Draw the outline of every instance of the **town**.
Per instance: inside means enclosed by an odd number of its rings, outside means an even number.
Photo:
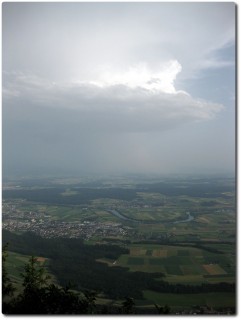
[[[124,226],[120,223],[112,222],[111,221],[105,222],[90,221],[86,220],[79,222],[68,222],[55,220],[51,220],[52,217],[43,212],[32,211],[24,212],[18,209],[16,203],[14,203],[3,200],[2,225],[3,229],[13,232],[24,232],[28,231],[33,232],[45,238],[65,237],[68,238],[81,238],[85,240],[88,240],[94,237],[107,237],[130,236],[134,232],[132,228],[128,226]]]

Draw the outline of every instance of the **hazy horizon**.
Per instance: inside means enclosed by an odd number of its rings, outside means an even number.
[[[235,28],[235,13],[236,7],[234,3],[95,3],[81,3],[3,3],[2,81],[2,145],[3,177],[20,176],[62,175],[109,174],[235,174],[235,101],[236,97],[235,80],[236,63],[235,58],[236,39]]]

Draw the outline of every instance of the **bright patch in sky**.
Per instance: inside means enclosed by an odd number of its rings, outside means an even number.
[[[181,65],[177,60],[172,60],[165,63],[161,64],[158,70],[153,71],[149,69],[146,63],[143,63],[133,67],[129,67],[128,71],[120,72],[116,72],[111,68],[106,67],[107,69],[100,77],[100,81],[92,82],[93,83],[100,86],[124,85],[131,88],[135,88],[139,87],[151,91],[159,91],[167,93],[175,93],[176,91],[174,86],[174,82],[178,73],[180,73],[182,69]]]
[[[30,106],[34,117],[34,110],[47,109],[50,114],[54,110],[67,110],[75,113],[80,125],[79,130],[82,131],[89,130],[93,131],[118,132],[147,132],[168,130],[171,128],[181,126],[186,123],[213,119],[224,107],[220,104],[194,98],[189,94],[181,90],[177,91],[174,86],[174,82],[177,73],[180,69],[180,65],[175,62],[171,62],[155,74],[150,72],[147,68],[130,68],[129,72],[121,74],[111,73],[109,77],[104,76],[102,82],[83,81],[79,82],[55,83],[34,76],[15,73],[5,74],[5,84],[3,90],[5,99],[10,102],[9,109],[13,112],[20,103],[22,112],[27,112],[30,118],[29,108]]]

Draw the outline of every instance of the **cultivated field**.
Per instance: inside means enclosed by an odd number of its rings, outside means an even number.
[[[150,301],[150,306],[153,302],[162,306],[166,304],[171,305],[173,310],[183,310],[187,309],[188,310],[196,306],[205,306],[208,308],[225,308],[234,307],[235,303],[235,293],[222,293],[214,292],[216,293],[194,294],[170,294],[164,293],[166,294],[157,293],[153,291],[144,291],[144,295],[146,299]]]
[[[186,178],[140,179],[117,178],[100,180],[84,179],[54,180],[47,184],[38,185],[34,182],[21,180],[14,183],[11,181],[3,191],[3,224],[8,231],[21,234],[28,231],[40,234],[44,230],[43,237],[81,238],[84,242],[95,249],[99,245],[119,246],[130,251],[119,256],[98,256],[95,261],[104,264],[109,268],[124,267],[132,273],[136,271],[145,272],[147,277],[149,272],[154,277],[153,273],[160,273],[164,276],[158,275],[158,281],[163,280],[174,286],[179,285],[199,286],[207,284],[215,286],[221,283],[231,284],[236,282],[236,213],[235,180],[231,178]],[[194,305],[207,305],[213,307],[230,307],[235,305],[235,296],[232,291],[189,294],[159,293],[141,288],[145,299],[141,302],[146,305],[156,303],[162,305],[167,304],[173,307],[185,307],[190,308]],[[20,274],[23,270],[23,266],[27,261],[29,257],[10,252],[8,263],[9,274],[17,285],[20,281]],[[49,261],[44,259],[44,252],[38,259],[40,264],[47,265]]]
[[[127,255],[123,255],[117,260],[117,265],[128,267],[130,271],[161,272],[165,274],[165,280],[171,283],[197,284],[202,283],[227,282],[231,282],[235,281],[235,265],[233,264],[233,260],[223,253],[212,253],[205,250],[191,247],[163,245],[143,245],[130,246],[130,253]],[[225,250],[228,250],[227,245]]]

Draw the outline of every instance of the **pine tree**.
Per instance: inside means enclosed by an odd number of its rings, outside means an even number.
[[[134,312],[134,308],[135,304],[133,298],[129,297],[126,297],[125,301],[122,304],[122,313],[127,314],[133,314]]]
[[[6,266],[6,262],[8,255],[7,248],[8,250],[8,243],[3,246],[2,255],[2,295],[4,299],[7,296],[12,296],[15,290],[14,286],[12,284],[8,275]]]
[[[29,261],[29,263],[25,265],[24,270],[26,272],[20,275],[24,278],[23,279],[24,292],[26,295],[26,293],[38,290],[47,285],[47,281],[49,277],[50,276],[46,275],[46,271],[42,266],[38,265],[37,258],[32,256]]]

